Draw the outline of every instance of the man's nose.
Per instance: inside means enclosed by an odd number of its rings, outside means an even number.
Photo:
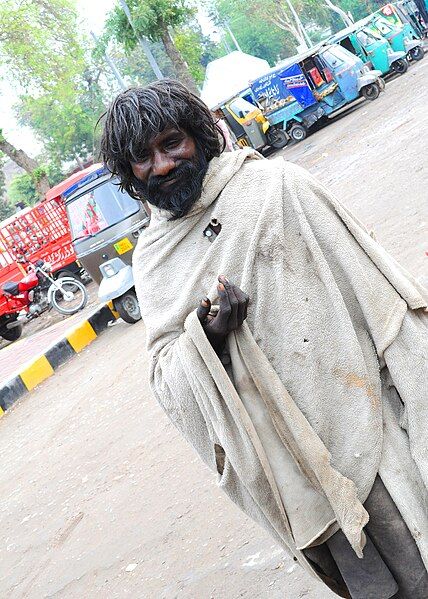
[[[175,161],[171,157],[164,153],[160,152],[156,152],[153,157],[152,170],[152,174],[158,176],[166,176],[169,172],[175,168]]]

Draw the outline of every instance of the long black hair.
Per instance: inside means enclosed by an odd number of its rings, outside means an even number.
[[[204,153],[207,161],[221,154],[225,146],[224,137],[208,107],[182,84],[174,80],[163,79],[144,87],[133,87],[119,94],[101,119],[105,117],[104,127],[101,142],[101,157],[111,173],[117,176],[120,182],[120,188],[136,199],[141,198],[134,186],[135,179],[130,163],[138,162],[149,140],[168,127],[174,127],[185,131],[192,136],[198,149]]]

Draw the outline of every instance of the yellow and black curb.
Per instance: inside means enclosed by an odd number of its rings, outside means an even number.
[[[118,317],[111,302],[100,308],[85,320],[80,322],[66,333],[64,337],[46,350],[44,354],[39,356],[32,361],[26,364],[20,372],[0,386],[0,416],[7,410],[20,398],[52,375],[59,367],[85,348]]]

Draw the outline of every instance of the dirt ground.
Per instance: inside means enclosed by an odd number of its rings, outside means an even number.
[[[147,360],[144,348],[144,326],[141,322],[132,327],[119,322],[0,420],[1,489],[0,518],[1,539],[0,598],[47,598],[238,599],[329,599],[334,595],[302,571],[263,531],[241,514],[218,489],[211,474],[173,428],[151,396],[147,384]],[[428,58],[411,68],[405,76],[392,82],[378,101],[364,105],[281,154],[306,167],[330,187],[369,226],[388,250],[418,277],[427,277],[428,249],[427,152],[428,114],[425,95]]]

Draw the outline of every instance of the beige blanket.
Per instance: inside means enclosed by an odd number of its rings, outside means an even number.
[[[185,218],[170,222],[167,214],[154,208],[150,227],[141,237],[134,255],[134,274],[152,361],[151,388],[164,409],[211,469],[218,471],[219,485],[246,513],[261,524],[304,565],[308,566],[301,549],[321,542],[340,527],[359,556],[365,543],[363,529],[368,517],[363,505],[378,471],[418,542],[423,558],[428,565],[427,480],[428,381],[426,315],[421,314],[427,303],[426,291],[383,250],[349,212],[303,169],[279,159],[267,161],[251,150],[241,150],[211,160],[201,198]],[[225,367],[211,348],[195,314],[199,299],[207,295],[216,303],[216,275],[223,274],[246,291],[251,299],[247,323],[227,339],[231,363]],[[223,225],[220,234],[211,244],[202,232],[213,217]]]

